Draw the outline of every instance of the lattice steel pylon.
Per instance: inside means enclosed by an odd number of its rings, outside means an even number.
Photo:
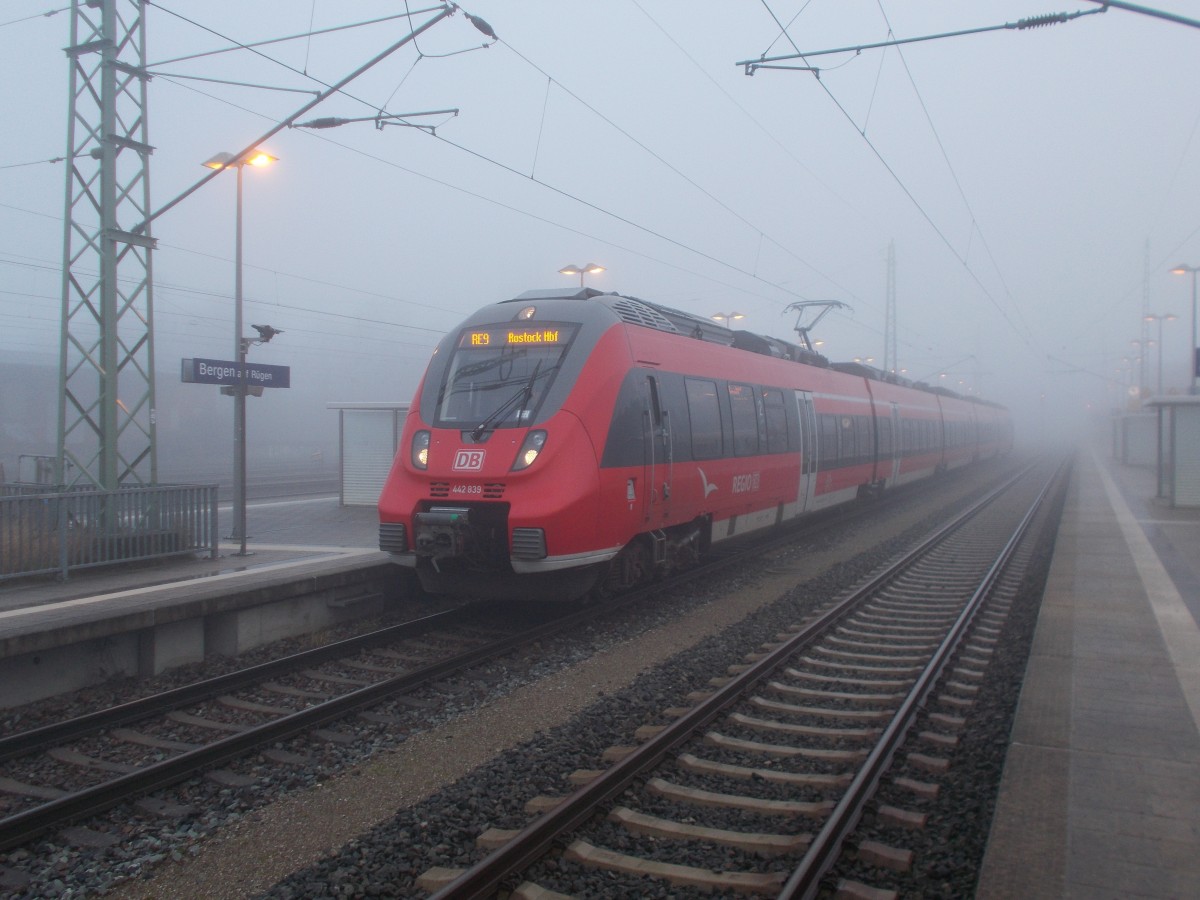
[[[89,484],[110,491],[123,484],[156,484],[152,276],[151,256],[154,244],[147,227],[138,234],[126,229],[146,223],[149,217],[149,158],[153,149],[147,142],[145,11],[143,0],[72,0],[70,44],[66,50],[71,69],[61,325],[57,480],[60,485]]]
[[[894,241],[890,241],[888,246],[887,267],[883,368],[884,372],[894,374],[898,372],[897,343],[896,298],[896,266]]]

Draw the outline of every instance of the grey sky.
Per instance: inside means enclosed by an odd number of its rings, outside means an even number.
[[[790,338],[794,318],[782,309],[800,299],[837,299],[854,309],[827,317],[819,331],[832,358],[882,357],[887,247],[896,242],[900,364],[910,373],[1029,409],[1044,390],[1055,421],[1119,400],[1115,370],[1140,335],[1144,291],[1150,311],[1179,315],[1163,327],[1166,385],[1183,385],[1190,327],[1190,282],[1166,271],[1180,261],[1200,266],[1200,30],[1117,10],[1031,31],[1006,31],[814,59],[822,75],[765,70],[746,78],[736,61],[793,51],[771,12],[803,52],[998,24],[1051,12],[1092,11],[1094,3],[958,2],[591,0],[479,0],[464,8],[490,22],[502,41],[483,50],[484,36],[457,14],[405,48],[332,98],[304,118],[460,108],[459,117],[431,117],[438,134],[360,123],[325,131],[285,130],[265,145],[281,162],[245,176],[247,322],[268,322],[286,333],[252,358],[293,367],[293,404],[409,398],[436,338],[482,304],[567,281],[556,269],[595,261],[608,269],[587,283],[701,313],[741,311],[741,327]],[[57,349],[64,168],[44,161],[63,154],[66,141],[68,11],[41,17],[62,3],[0,0],[0,48],[7,87],[0,97],[0,347],[9,358],[52,358]],[[149,102],[154,207],[166,203],[204,175],[200,163],[217,151],[239,149],[304,103],[307,95],[180,79],[175,74],[319,90],[298,71],[335,82],[408,31],[401,21],[260,48],[298,73],[243,51],[156,66]],[[232,343],[233,175],[217,178],[154,222],[157,336],[159,369],[173,371],[180,356],[229,357]],[[257,5],[168,0],[148,10],[151,61],[228,46],[181,16],[243,43],[396,13],[398,3],[320,0]],[[1194,16],[1192,5],[1174,0],[1157,8]]]

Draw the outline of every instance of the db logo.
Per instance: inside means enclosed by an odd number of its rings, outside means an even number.
[[[480,471],[483,466],[485,451],[481,450],[458,450],[455,455],[452,469],[456,471]]]

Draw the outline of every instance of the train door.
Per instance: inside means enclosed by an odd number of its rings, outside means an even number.
[[[673,471],[673,459],[670,416],[663,406],[658,377],[649,374],[646,379],[646,408],[643,414],[643,438],[645,450],[644,483],[647,488],[643,496],[643,507],[645,520],[652,523],[667,518]]]
[[[890,402],[891,428],[891,445],[890,449],[891,463],[887,470],[891,472],[888,480],[888,484],[896,484],[900,474],[901,460],[900,446],[901,442],[900,430],[901,424],[898,403]]]
[[[812,508],[817,471],[817,448],[815,411],[811,392],[796,392],[796,397],[800,428],[801,465],[798,501],[801,512]]]

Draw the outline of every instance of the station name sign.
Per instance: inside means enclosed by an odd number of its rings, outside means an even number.
[[[290,388],[290,367],[249,363],[244,364],[244,378],[242,371],[242,365],[235,361],[194,358],[182,358],[182,382],[189,383],[227,385],[245,385],[262,388]]]

